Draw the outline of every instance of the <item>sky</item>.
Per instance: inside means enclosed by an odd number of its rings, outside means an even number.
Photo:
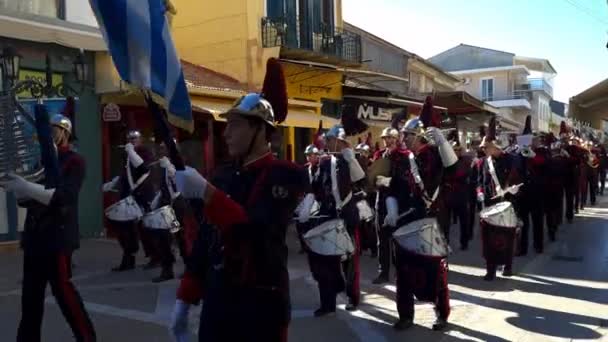
[[[608,0],[342,0],[344,20],[424,58],[428,58],[462,43],[510,52],[522,56],[544,58],[549,60],[558,73],[554,81],[554,98],[567,103],[569,98],[608,78]]]

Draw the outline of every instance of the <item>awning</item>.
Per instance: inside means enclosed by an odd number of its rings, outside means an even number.
[[[422,108],[423,104],[424,103],[420,102],[392,97],[383,97],[369,96],[349,95],[345,95],[344,98],[350,98],[373,102],[381,103],[400,106],[412,106]],[[448,108],[440,106],[435,105],[434,108],[440,110],[444,111],[448,110]]]
[[[3,10],[0,16],[0,35],[6,37],[14,38],[29,41],[45,43],[55,43],[67,47],[92,51],[106,51],[107,48],[101,33],[97,28],[79,24],[72,23],[54,18],[49,18],[41,16],[31,15],[15,12],[9,16],[7,10]]]
[[[426,94],[433,96],[434,103],[441,106],[446,107],[449,114],[456,114],[454,115],[464,114],[485,113],[491,115],[496,115],[499,113],[499,109],[488,104],[463,91],[455,91],[453,92],[438,92],[431,94]]]

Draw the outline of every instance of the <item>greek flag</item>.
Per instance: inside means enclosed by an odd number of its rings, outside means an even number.
[[[123,80],[134,86],[151,91],[164,99],[161,104],[166,108],[169,115],[169,121],[174,125],[191,131],[193,127],[191,104],[180,63],[170,32],[169,26],[165,15],[166,9],[166,0],[89,0],[93,11],[96,17],[118,73]]]

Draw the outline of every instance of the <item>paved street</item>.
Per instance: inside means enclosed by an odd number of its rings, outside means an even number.
[[[452,311],[449,330],[444,333],[433,332],[430,328],[434,318],[432,306],[424,303],[417,304],[415,327],[406,332],[396,333],[390,326],[397,318],[394,303],[395,289],[393,285],[379,286],[370,285],[375,274],[376,262],[366,255],[362,258],[364,303],[357,312],[349,313],[343,310],[345,301],[342,297],[340,311],[335,317],[316,319],[311,314],[318,304],[316,287],[309,274],[305,258],[293,252],[290,257],[291,283],[294,309],[289,341],[373,341],[541,341],[608,340],[608,212],[608,201],[604,197],[599,206],[582,211],[573,225],[562,225],[558,242],[549,245],[543,255],[532,255],[516,259],[515,268],[516,276],[510,279],[500,278],[490,284],[481,280],[484,272],[478,239],[471,250],[466,252],[456,250],[450,258],[450,283]],[[92,316],[100,341],[171,341],[166,328],[175,297],[176,281],[156,285],[148,281],[159,272],[139,270],[122,274],[112,274],[108,270],[119,261],[119,247],[113,242],[94,240],[83,242],[83,246],[76,256],[75,280]],[[4,252],[0,264],[0,327],[6,342],[14,339],[19,316],[19,285],[21,269],[20,252]],[[44,324],[44,341],[71,341],[71,334],[52,297],[49,289]],[[196,330],[196,309],[192,314],[192,331]],[[295,252],[297,244],[293,235],[289,244]],[[457,241],[458,230],[454,227],[453,234]]]

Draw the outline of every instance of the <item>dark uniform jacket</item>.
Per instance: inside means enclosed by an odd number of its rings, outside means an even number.
[[[493,162],[497,178],[503,191],[505,190],[510,186],[516,185],[521,183],[520,171],[522,162],[519,155],[504,153],[497,158],[493,158]],[[514,202],[516,197],[508,193],[503,200],[503,198],[492,198],[498,195],[496,191],[496,186],[489,170],[488,158],[486,156],[483,161],[477,184],[477,193],[483,193],[485,198],[485,205],[491,205],[504,200]]]
[[[85,161],[79,154],[66,148],[60,148],[58,152],[58,162],[60,170],[60,179],[50,203],[46,206],[33,200],[28,200],[19,204],[27,208],[27,212],[21,244],[23,249],[27,252],[40,253],[51,253],[60,251],[71,252],[79,248],[80,242],[78,219],[78,204],[79,194],[85,175]]]
[[[212,182],[217,188],[211,200],[205,204],[204,213],[208,225],[202,228],[193,248],[193,253],[185,275],[178,290],[178,298],[189,303],[196,303],[201,299],[204,290],[208,296],[219,296],[228,301],[231,299],[223,297],[227,291],[237,299],[239,294],[248,293],[245,297],[263,307],[257,309],[273,316],[266,318],[282,324],[289,323],[290,317],[289,281],[287,262],[287,246],[285,240],[288,225],[293,217],[293,213],[303,194],[309,191],[309,180],[306,170],[289,162],[276,160],[270,153],[241,169],[231,165],[219,168]],[[265,301],[256,297],[256,293],[271,301],[264,304],[258,301]],[[245,302],[237,305],[250,305]]]
[[[412,173],[409,159],[412,154],[410,150],[398,148],[392,151],[385,149],[376,151],[373,160],[377,160],[381,158],[389,158],[391,161],[391,169],[390,173],[391,181],[388,188],[380,187],[377,193],[377,212],[379,225],[382,225],[387,214],[386,201],[386,197],[394,197],[397,201],[399,208],[400,214],[411,208],[422,210],[424,207],[424,203],[421,199],[419,189],[416,184]],[[400,220],[398,226],[403,223],[404,220]],[[405,218],[406,222],[412,220]]]
[[[153,180],[149,177],[132,192],[128,181],[126,169],[125,169],[120,178],[120,198],[123,199],[132,194],[134,199],[145,212],[150,211],[150,205],[155,195],[155,190],[153,184]],[[134,149],[145,162],[136,168],[129,162],[127,162],[131,172],[133,183],[137,183],[138,179],[144,175],[150,172],[149,164],[152,162],[153,156],[150,150],[143,146],[139,146]]]
[[[315,198],[320,205],[320,210],[319,215],[326,216],[330,218],[341,218],[344,220],[349,233],[354,234],[354,230],[359,222],[359,214],[356,206],[355,189],[351,180],[348,162],[340,156],[323,156],[320,162],[319,169],[320,173],[318,178],[313,181],[312,188]],[[332,160],[336,161],[336,175],[338,194],[343,206],[338,213],[337,205],[332,188],[333,184],[332,179]]]

